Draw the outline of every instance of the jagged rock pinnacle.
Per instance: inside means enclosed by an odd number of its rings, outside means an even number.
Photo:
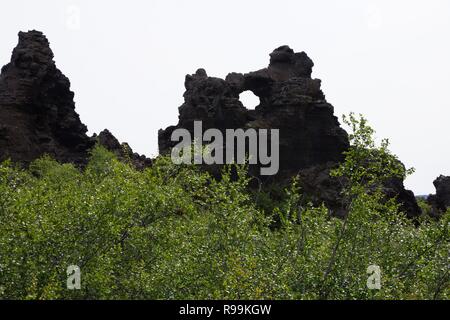
[[[49,154],[62,162],[73,162],[79,165],[85,161],[87,150],[93,146],[93,141],[86,135],[87,129],[85,125],[81,123],[79,116],[75,111],[74,95],[70,88],[70,81],[57,68],[53,59],[53,54],[47,39],[40,31],[19,32],[19,43],[13,51],[10,63],[3,67],[0,79],[0,159],[10,158],[15,161],[28,163],[44,154]]]
[[[68,162],[83,166],[88,160],[90,150],[94,145],[97,139],[87,136],[87,128],[81,121],[75,110],[74,94],[70,89],[70,81],[56,66],[53,53],[48,40],[41,31],[19,32],[19,41],[12,54],[10,62],[2,68],[0,76],[0,161],[9,159],[26,165],[46,153],[62,163]],[[140,167],[148,165],[149,159],[135,154],[130,150],[129,158]]]

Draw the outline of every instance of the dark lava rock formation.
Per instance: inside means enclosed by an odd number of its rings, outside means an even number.
[[[25,33],[19,32],[19,43],[12,53],[11,62],[2,68],[0,78],[0,159],[10,158],[15,161],[28,163],[46,153],[51,155],[61,162],[73,162],[79,164],[85,161],[87,151],[95,144],[86,134],[87,130],[86,126],[82,124],[78,115],[75,111],[74,99],[74,93],[70,91],[70,82],[55,65],[49,43],[45,36],[41,32],[32,31]]]
[[[275,176],[258,176],[256,165],[250,167],[250,173],[265,185],[286,183],[292,176],[300,175],[304,195],[317,204],[324,202],[335,216],[345,215],[340,183],[329,176],[329,171],[343,160],[343,152],[349,148],[349,140],[334,114],[333,106],[327,102],[321,88],[320,80],[311,78],[313,63],[304,52],[296,53],[286,45],[275,50],[270,56],[270,63],[267,68],[246,74],[230,73],[225,80],[208,76],[202,68],[194,74],[186,76],[185,85],[184,103],[179,109],[179,124],[159,131],[159,147],[161,153],[169,152],[175,144],[170,138],[173,131],[178,128],[186,128],[193,134],[194,120],[202,121],[203,130],[216,128],[222,131],[229,129],[280,129],[280,162],[279,173]],[[122,160],[131,162],[139,170],[151,165],[151,160],[133,152],[126,142],[122,144],[107,130],[91,137],[86,134],[87,130],[75,110],[74,94],[70,89],[70,82],[55,65],[48,40],[40,31],[19,32],[19,42],[12,55],[11,62],[2,68],[0,76],[0,160],[9,159],[25,165],[47,153],[62,163],[69,162],[82,167],[87,161],[91,149],[97,142],[113,152]],[[398,198],[409,216],[416,216],[421,213],[412,192],[405,190],[402,180],[394,180],[384,185],[386,196]],[[253,110],[245,109],[238,96],[247,89],[260,98],[260,104]],[[436,206],[440,208],[447,203],[446,192],[439,189],[436,198]]]
[[[304,52],[295,54],[288,46],[277,48],[271,55],[271,60],[268,68],[246,74],[230,73],[225,80],[208,76],[203,69],[199,69],[195,74],[186,76],[185,84],[186,90],[184,96],[185,102],[179,109],[179,124],[159,132],[159,148],[161,153],[167,152],[173,145],[170,139],[172,132],[177,128],[186,128],[193,134],[193,120],[201,120],[204,130],[215,127],[220,130],[242,128],[268,129],[272,128],[280,129],[280,175],[291,176],[300,170],[316,165],[343,160],[342,152],[349,147],[347,134],[340,126],[338,120],[333,114],[333,106],[325,101],[325,97],[320,88],[321,81],[311,77],[313,63]],[[254,110],[247,110],[239,100],[239,95],[248,89],[260,98],[260,105]]]
[[[448,208],[450,208],[450,177],[441,175],[436,179],[433,183],[436,189],[436,194],[428,197],[427,201],[432,208],[432,216],[438,217],[444,213],[445,213]]]
[[[0,160],[10,159],[15,162],[27,164],[45,154],[50,155],[60,162],[69,162],[78,165],[85,165],[89,156],[89,151],[95,144],[97,138],[86,135],[87,128],[81,121],[75,110],[74,94],[70,89],[69,79],[56,67],[48,40],[41,32],[35,31],[19,32],[19,41],[17,46],[13,51],[10,63],[1,68],[0,83]],[[99,141],[112,151],[121,155],[123,151],[115,143],[110,145],[109,141],[118,141],[109,133],[100,135]],[[129,148],[128,157],[139,167],[149,163],[149,159],[135,154]]]
[[[134,153],[130,146],[125,142],[121,144],[119,142],[112,134],[109,130],[105,129],[98,136],[94,135],[94,138],[97,138],[98,143],[115,154],[119,160],[132,163],[137,170],[142,170],[152,165],[152,160],[143,155],[139,155],[138,153]]]
[[[171,133],[178,128],[188,129],[193,136],[193,124],[195,120],[202,121],[203,129],[216,128],[220,130],[241,128],[280,129],[280,168],[278,174],[274,177],[259,176],[258,178],[266,183],[284,181],[298,174],[301,178],[303,191],[315,203],[324,202],[331,210],[334,215],[340,216],[345,214],[340,192],[341,188],[339,182],[329,176],[330,169],[343,160],[343,152],[349,148],[349,140],[346,131],[341,128],[332,105],[326,101],[325,96],[321,90],[321,80],[311,78],[313,62],[304,52],[296,53],[287,46],[281,46],[270,54],[270,63],[267,68],[246,74],[230,73],[225,80],[208,76],[204,69],[199,69],[195,74],[186,76],[185,83],[184,103],[179,109],[179,120],[178,124],[159,131],[159,145],[160,153],[168,153],[176,143],[171,141]],[[412,192],[405,190],[402,180],[395,180],[388,183],[385,187],[386,194],[390,197],[397,197],[410,217],[420,215],[421,211]],[[239,95],[248,89],[260,98],[260,104],[253,110],[247,110],[239,99]]]

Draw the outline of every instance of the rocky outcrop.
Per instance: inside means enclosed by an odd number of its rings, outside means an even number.
[[[225,80],[208,76],[203,69],[199,69],[195,74],[186,76],[185,85],[184,103],[179,109],[179,123],[159,132],[159,148],[161,153],[168,152],[173,145],[170,138],[173,131],[177,128],[186,128],[193,133],[193,120],[201,120],[204,130],[215,127],[220,130],[242,128],[269,129],[274,128],[280,130],[280,176],[291,176],[300,170],[316,165],[343,160],[342,154],[349,146],[347,134],[340,126],[338,120],[333,114],[333,106],[327,102],[320,88],[320,80],[311,79],[311,75],[313,63],[305,53],[296,53],[286,45],[277,49],[272,53],[269,68],[245,74],[230,73]],[[239,95],[248,89],[260,98],[261,104],[254,110],[247,110],[239,99]]]
[[[311,78],[313,62],[304,52],[296,53],[287,46],[282,46],[271,53],[269,66],[261,70],[244,74],[231,72],[225,79],[209,77],[204,69],[199,69],[195,74],[186,76],[185,85],[184,103],[179,109],[179,123],[159,132],[159,147],[161,153],[169,152],[175,143],[170,140],[173,131],[178,128],[185,128],[193,134],[194,120],[200,120],[204,130],[215,128],[223,132],[227,129],[279,129],[280,164],[278,174],[274,176],[258,176],[258,165],[250,166],[250,173],[266,185],[284,182],[299,174],[305,195],[316,204],[324,202],[335,215],[342,216],[345,212],[345,205],[341,197],[341,183],[329,177],[329,171],[343,159],[343,152],[349,149],[349,140],[334,114],[333,106],[327,102],[321,88],[320,80]],[[130,162],[139,170],[151,165],[151,160],[133,152],[126,142],[122,144],[107,130],[91,137],[86,134],[87,130],[75,110],[74,94],[70,89],[70,82],[55,65],[48,40],[40,31],[19,32],[19,42],[12,55],[11,62],[2,68],[0,78],[0,161],[8,158],[19,163],[27,164],[45,154],[49,154],[60,162],[70,162],[82,167],[88,161],[90,149],[98,142],[113,152],[122,160]],[[402,180],[393,180],[384,186],[386,195],[398,198],[408,215],[416,217],[420,212],[412,192],[405,190]],[[248,89],[260,98],[260,104],[253,110],[246,109],[239,99],[239,95]],[[446,191],[438,191],[437,198],[442,199]],[[442,207],[443,200],[436,200],[436,206]],[[217,170],[218,166],[211,166],[212,170]]]
[[[446,176],[440,175],[433,183],[436,189],[436,195],[430,195],[427,200],[428,204],[431,206],[432,210],[431,212],[432,216],[438,217],[447,211],[448,208],[450,208],[450,176]]]
[[[382,189],[384,193],[388,199],[392,198],[396,198],[400,205],[400,209],[407,214],[408,218],[415,218],[421,215],[422,211],[417,202],[417,199],[412,191],[405,188],[403,179],[396,177],[394,177],[385,182]]]
[[[77,164],[85,163],[87,151],[92,147],[94,142],[86,135],[87,129],[75,111],[74,94],[70,89],[70,82],[55,65],[52,52],[47,39],[41,32],[35,31],[19,32],[19,43],[12,53],[11,62],[2,68],[0,78],[0,160],[9,158],[17,162],[28,163],[44,154],[49,154],[62,162],[73,162]]]
[[[293,176],[300,175],[304,192],[315,203],[325,202],[334,215],[343,216],[346,207],[342,202],[340,184],[329,176],[329,171],[343,160],[343,152],[349,149],[349,141],[347,133],[343,130],[334,114],[334,107],[327,102],[321,88],[321,80],[311,78],[313,62],[304,52],[296,53],[287,46],[282,46],[270,53],[270,63],[267,68],[246,74],[230,73],[225,80],[208,76],[205,70],[199,69],[195,74],[186,76],[185,83],[184,103],[179,109],[179,119],[178,124],[159,131],[159,148],[161,153],[168,153],[175,144],[171,139],[172,132],[178,128],[185,128],[193,135],[193,121],[202,121],[203,129],[216,128],[220,130],[241,128],[270,129],[279,129],[280,165],[278,174],[273,177],[261,176],[257,177],[266,183],[285,181]],[[397,196],[410,217],[421,214],[413,193],[404,189],[403,180],[389,182],[385,187],[386,193],[391,197]],[[260,98],[260,104],[253,110],[247,110],[239,99],[239,95],[247,89]],[[257,174],[257,170],[251,170],[251,174]]]
[[[144,156],[134,152],[127,143],[120,143],[112,134],[109,130],[105,129],[98,136],[94,135],[100,145],[104,146],[107,149],[115,154],[119,160],[131,163],[137,170],[142,170],[152,165],[152,160]]]
[[[19,32],[19,42],[12,54],[11,61],[1,69],[0,80],[0,161],[7,159],[26,165],[45,154],[50,155],[57,160],[64,163],[70,162],[80,166],[85,165],[89,157],[89,151],[96,142],[96,137],[90,137],[86,134],[87,128],[81,121],[75,110],[74,94],[70,89],[70,81],[56,66],[47,38],[39,31]],[[99,142],[121,157],[127,156],[139,169],[148,166],[151,161],[143,156],[133,153],[129,147],[121,146],[108,130],[99,136]]]

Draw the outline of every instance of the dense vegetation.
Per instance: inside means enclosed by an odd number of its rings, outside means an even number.
[[[0,298],[9,299],[309,299],[450,299],[449,259],[450,241],[448,212],[438,222],[425,217],[419,222],[410,221],[400,211],[395,201],[384,201],[379,184],[392,175],[407,175],[409,171],[400,166],[388,149],[387,140],[378,147],[373,140],[373,132],[364,119],[351,115],[347,122],[353,127],[352,148],[346,155],[346,161],[332,173],[344,180],[349,213],[346,219],[331,218],[325,207],[315,207],[302,201],[301,181],[294,179],[290,187],[283,190],[284,197],[267,205],[262,196],[249,190],[245,166],[229,166],[224,169],[220,182],[193,166],[172,164],[170,158],[160,157],[146,171],[137,171],[99,146],[93,150],[90,162],[83,171],[69,164],[59,164],[46,156],[36,161],[25,171],[8,162],[0,165]],[[81,270],[81,290],[67,290],[67,269],[68,265],[78,265]],[[381,267],[381,290],[369,290],[367,286],[367,269],[371,264]],[[238,179],[231,178],[237,171]]]

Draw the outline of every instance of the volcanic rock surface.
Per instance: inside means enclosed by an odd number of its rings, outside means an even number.
[[[450,176],[446,176],[440,175],[433,183],[436,189],[436,194],[428,196],[427,202],[431,205],[432,209],[432,216],[439,216],[443,214],[450,206]]]
[[[60,162],[64,163],[69,162],[78,165],[85,165],[89,156],[89,151],[95,144],[97,138],[86,135],[87,128],[81,121],[75,110],[74,94],[70,89],[69,79],[56,67],[48,40],[40,31],[20,32],[18,46],[13,50],[11,61],[1,69],[0,80],[0,161],[7,159],[26,165],[45,154],[50,155]],[[129,149],[129,158],[139,167],[149,163],[149,159],[135,154]],[[118,151],[117,146],[106,142],[112,140],[112,136],[108,131],[108,139],[104,134],[99,137],[100,143],[104,142],[106,147],[117,153],[121,153],[123,148]]]
[[[193,127],[194,121],[202,121],[203,131],[214,127],[220,130],[241,128],[270,129],[279,129],[280,137],[280,166],[278,174],[273,177],[261,176],[257,177],[265,183],[285,181],[298,174],[301,178],[303,191],[315,203],[323,202],[331,209],[332,214],[340,216],[345,214],[344,205],[341,198],[341,186],[337,180],[329,176],[329,171],[343,160],[343,152],[349,149],[349,140],[346,131],[341,128],[338,120],[334,114],[334,107],[327,102],[321,88],[321,80],[311,78],[313,62],[304,52],[296,53],[287,46],[282,46],[270,53],[270,63],[268,67],[261,70],[244,74],[238,73],[231,73],[224,79],[209,77],[204,69],[200,69],[194,74],[186,76],[185,83],[184,103],[179,109],[179,119],[178,124],[159,131],[159,145],[160,153],[169,153],[176,143],[171,141],[171,135],[174,130],[180,128],[187,129],[193,137],[194,132]],[[403,180],[392,180],[384,188],[388,197],[397,197],[409,216],[417,216],[421,213],[413,193],[404,189]],[[246,109],[239,99],[239,95],[246,90],[253,92],[260,100],[260,104],[253,110]],[[257,174],[255,170],[251,170],[251,174]]]
[[[168,153],[175,144],[170,138],[173,131],[178,128],[186,128],[193,134],[194,120],[201,120],[203,129],[216,128],[222,131],[226,129],[280,129],[280,167],[277,176],[258,176],[255,167],[250,167],[250,173],[265,185],[285,182],[295,175],[300,175],[304,193],[315,203],[325,203],[334,215],[345,215],[340,183],[329,176],[329,171],[343,160],[343,152],[349,148],[348,135],[340,126],[332,105],[327,102],[320,88],[321,80],[311,78],[313,62],[304,52],[296,53],[287,46],[282,46],[271,53],[269,66],[261,70],[244,74],[231,72],[225,79],[210,77],[200,68],[195,74],[186,76],[185,85],[184,103],[179,109],[179,121],[177,125],[160,131],[158,136],[160,153]],[[70,89],[70,82],[55,65],[48,40],[40,31],[19,32],[19,43],[12,53],[11,62],[2,68],[0,76],[0,161],[8,159],[25,165],[47,153],[62,163],[69,162],[82,167],[87,162],[91,148],[98,142],[116,154],[120,160],[130,161],[139,170],[151,165],[151,160],[132,151],[126,143],[121,144],[107,129],[91,138],[86,134],[87,130],[75,110],[74,94]],[[390,197],[397,197],[410,217],[421,213],[412,192],[405,190],[402,180],[394,180],[385,185],[385,193]],[[239,95],[247,89],[260,98],[260,104],[253,110],[247,110],[239,99]],[[441,207],[447,203],[446,191],[438,191],[436,204]]]
[[[165,153],[174,145],[169,137],[176,128],[186,128],[193,134],[193,120],[202,121],[203,129],[216,128],[220,130],[242,128],[269,129],[280,129],[280,176],[292,175],[305,168],[329,162],[337,162],[343,159],[343,153],[349,146],[347,133],[340,127],[338,120],[333,114],[333,106],[325,101],[325,97],[320,88],[321,81],[311,77],[313,63],[304,52],[296,53],[286,45],[277,49],[272,53],[269,68],[245,74],[230,73],[225,80],[207,76],[205,70],[199,69],[195,74],[186,76],[185,84],[186,90],[184,94],[185,103],[179,108],[179,123],[159,132],[159,148],[161,153]],[[260,105],[253,110],[247,110],[239,99],[239,95],[248,89],[260,98]]]
[[[70,91],[70,82],[55,65],[49,43],[45,36],[40,32],[32,31],[25,33],[19,32],[19,43],[12,53],[11,62],[2,68],[0,79],[0,159],[10,158],[15,161],[28,163],[46,153],[51,155],[61,162],[73,162],[78,164],[84,162],[88,150],[93,146],[93,142],[86,134],[87,130],[86,126],[82,124],[78,115],[75,111],[74,99],[74,93]]]
[[[94,135],[94,138],[97,138],[98,143],[103,146],[107,149],[115,154],[119,160],[127,162],[131,162],[136,169],[142,170],[152,165],[152,160],[148,158],[144,155],[140,155],[134,152],[129,145],[125,142],[121,144],[113,135],[109,130],[106,129],[101,132],[98,136]]]

